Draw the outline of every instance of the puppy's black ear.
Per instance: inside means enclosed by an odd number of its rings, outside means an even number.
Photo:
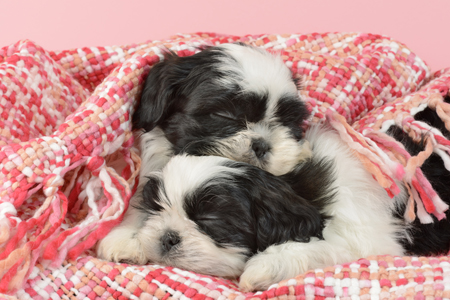
[[[256,234],[256,243],[258,251],[262,251],[271,245],[284,243],[288,241],[309,242],[311,237],[315,237],[322,238],[322,232],[323,226],[326,216],[322,215],[313,203],[296,194],[289,184],[277,177],[269,173],[252,166],[247,166],[245,174],[245,178],[236,184],[243,184],[247,190],[251,203],[251,207]]]
[[[164,60],[154,65],[147,78],[144,86],[139,104],[137,106],[132,119],[133,129],[143,129],[149,131],[160,125],[161,121],[165,119],[169,113],[175,109],[176,104],[183,100],[177,94],[177,88],[179,84],[189,73],[191,68],[184,68],[180,62],[184,58],[178,57],[174,52],[166,51]]]
[[[262,189],[260,201],[255,204],[254,210],[256,218],[257,244],[258,250],[262,251],[269,246],[275,244],[280,244],[288,241],[309,242],[311,237],[317,237],[322,238],[323,220],[318,210],[305,199],[295,194],[292,189],[283,182],[273,182],[267,189]]]

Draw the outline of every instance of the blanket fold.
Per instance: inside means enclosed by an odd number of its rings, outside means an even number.
[[[101,297],[161,298],[186,296],[198,299],[215,298],[275,297],[284,295],[332,297],[336,296],[369,295],[368,289],[332,288],[338,280],[350,279],[356,271],[365,285],[371,285],[371,293],[402,293],[398,279],[379,277],[371,281],[364,275],[393,263],[398,272],[406,272],[408,266],[413,266],[418,274],[427,263],[425,259],[380,257],[366,258],[355,263],[307,273],[262,292],[245,295],[238,291],[235,282],[197,274],[169,267],[149,266],[131,266],[109,263],[96,259],[93,250],[95,243],[121,221],[137,183],[140,161],[133,144],[131,118],[146,76],[153,65],[163,59],[164,47],[182,56],[193,55],[203,46],[240,41],[257,46],[280,55],[296,78],[301,78],[303,85],[302,95],[311,111],[311,122],[327,122],[338,131],[374,178],[392,197],[399,192],[398,181],[405,182],[410,194],[406,218],[427,223],[432,221],[431,214],[440,219],[447,208],[418,168],[431,153],[437,153],[450,171],[450,141],[442,133],[413,118],[426,108],[434,109],[450,131],[450,105],[443,98],[449,96],[450,68],[432,73],[424,61],[403,44],[386,36],[358,33],[341,33],[231,36],[211,33],[195,33],[174,36],[169,39],[122,46],[81,48],[61,51],[47,51],[28,39],[0,49],[0,293],[15,295],[22,299],[57,299],[63,296],[96,298]],[[426,148],[419,155],[411,157],[400,144],[385,134],[391,125],[398,125],[414,139],[426,134]],[[437,269],[448,265],[448,257],[429,259]],[[125,160],[129,166],[119,173],[112,166],[117,159]],[[403,292],[410,295],[407,283],[425,284],[415,276],[410,276]],[[449,288],[442,288],[440,297],[449,297]]]

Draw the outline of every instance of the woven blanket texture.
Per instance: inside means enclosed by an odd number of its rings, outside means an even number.
[[[0,293],[10,299],[152,299],[184,298],[205,299],[281,298],[286,299],[364,298],[437,299],[450,298],[450,269],[449,256],[431,258],[382,256],[363,258],[355,262],[310,271],[295,278],[276,284],[265,291],[244,294],[238,290],[236,281],[197,274],[175,268],[155,265],[139,266],[106,262],[95,257],[94,244],[120,222],[137,183],[140,160],[133,147],[131,116],[145,79],[152,65],[163,59],[164,48],[169,48],[181,56],[193,55],[203,45],[213,45],[239,41],[279,53],[296,78],[301,76],[304,88],[301,92],[312,113],[311,122],[327,122],[341,135],[374,178],[392,196],[400,192],[395,180],[403,181],[411,192],[405,218],[429,223],[433,214],[440,219],[447,208],[418,168],[433,151],[440,156],[450,171],[450,142],[439,132],[412,117],[427,107],[434,109],[450,131],[450,104],[444,102],[442,98],[449,95],[450,68],[432,73],[426,64],[405,45],[386,36],[357,33],[341,33],[231,36],[210,33],[176,35],[169,39],[122,46],[81,48],[56,52],[46,50],[31,41],[24,40],[0,49]],[[427,133],[426,149],[415,157],[409,156],[400,145],[384,133],[392,123],[400,126],[414,138]],[[119,175],[110,165],[116,159],[124,159],[129,166]]]

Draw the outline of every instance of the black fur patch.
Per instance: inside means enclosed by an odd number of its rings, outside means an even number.
[[[333,202],[337,192],[330,187],[335,179],[335,171],[333,162],[325,159],[318,160],[312,157],[298,165],[290,172],[279,177],[281,179],[289,184],[296,194],[304,198],[313,204],[322,214],[324,220],[330,218],[324,214],[323,211],[326,206]]]
[[[190,219],[196,223],[201,231],[213,239],[217,246],[224,247],[228,245],[232,245],[249,249],[254,254],[256,250],[256,243],[254,235],[255,230],[250,209],[251,204],[246,191],[236,185],[232,179],[220,178],[215,178],[204,184],[203,187],[186,196],[184,205],[184,209]]]
[[[229,177],[214,178],[198,190],[187,197],[184,208],[190,219],[194,221],[204,233],[211,237],[219,246],[233,245],[249,249],[249,255],[264,250],[271,245],[284,243],[288,241],[309,242],[311,237],[322,238],[322,232],[325,221],[328,217],[322,211],[323,207],[332,201],[333,194],[330,190],[329,185],[332,181],[333,170],[330,163],[309,161],[298,167],[292,172],[281,177],[277,177],[256,167],[242,163],[228,161],[227,166],[241,170],[242,174],[228,174]],[[305,183],[304,176],[311,176],[306,182],[321,182],[321,185]]]
[[[447,254],[450,250],[450,211],[446,211],[446,219],[439,221],[436,217],[432,216],[434,223],[430,224],[422,224],[417,218],[411,225],[409,232],[413,240],[411,243],[405,239],[401,240],[402,245],[408,253],[416,255],[432,255]],[[421,168],[422,172],[429,181],[434,189],[445,203],[450,204],[450,172],[446,170],[443,162],[439,155],[433,153],[424,163]],[[402,143],[410,154],[414,156],[424,149],[424,140],[415,141],[406,133],[400,128],[396,126],[392,126],[388,131],[394,138]],[[441,119],[437,115],[435,111],[428,108],[420,113],[416,114],[415,119],[425,122],[439,129],[448,139],[450,135]],[[403,206],[395,215],[400,218],[403,216],[405,207]],[[446,97],[446,103],[450,99]]]
[[[296,97],[289,96],[285,96],[280,99],[276,108],[275,114],[282,125],[283,125],[290,129],[293,137],[299,140],[303,138],[303,123],[308,117],[310,113],[304,104]]]
[[[147,176],[148,180],[143,189],[141,202],[134,207],[141,210],[150,215],[154,215],[163,210],[163,208],[161,204],[162,200],[159,192],[160,190],[164,191],[164,187],[163,183],[159,178],[153,177],[148,177]]]
[[[447,139],[450,139],[450,132],[445,128],[445,124],[444,123],[440,118],[435,111],[430,108],[426,107],[423,111],[417,113],[414,117],[414,119],[418,121],[422,121],[430,125],[435,128],[439,129]],[[450,96],[446,96],[443,101],[450,104]]]
[[[154,65],[149,74],[146,80],[140,101],[133,116],[133,125],[134,129],[143,129],[148,132],[158,125],[169,116],[175,112],[183,110],[183,106],[190,95],[199,85],[207,87],[212,85],[212,78],[217,78],[224,77],[231,74],[226,74],[217,70],[217,66],[226,54],[218,51],[211,51],[210,47],[193,56],[181,57],[172,52],[166,52],[164,61]],[[212,87],[211,92],[217,90]]]

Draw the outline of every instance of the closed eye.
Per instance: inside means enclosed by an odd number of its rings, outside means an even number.
[[[204,217],[196,218],[196,221],[211,221],[218,220],[219,218],[215,216],[212,216],[208,217],[202,216]]]
[[[211,113],[211,115],[212,117],[224,119],[233,121],[237,121],[237,118],[233,115],[231,113],[225,112],[214,112],[216,113]]]

